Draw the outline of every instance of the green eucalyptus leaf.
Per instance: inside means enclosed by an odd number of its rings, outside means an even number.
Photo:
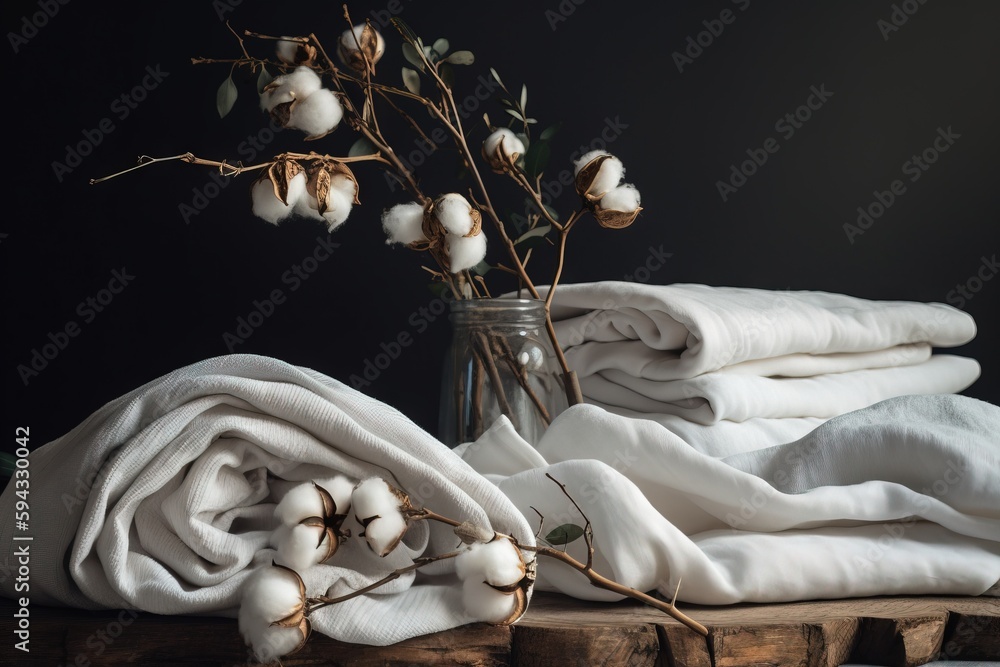
[[[488,264],[485,260],[481,260],[476,266],[472,267],[472,271],[478,275],[483,276],[487,274],[493,267]]]
[[[231,110],[235,103],[238,96],[238,92],[236,86],[229,75],[220,86],[217,92],[216,99],[217,110],[219,114],[220,118],[224,118]]]
[[[450,88],[454,87],[455,80],[454,69],[446,62],[442,61],[438,66],[438,71],[444,83]]]
[[[448,52],[450,45],[448,40],[443,38],[439,38],[433,43],[432,47],[434,51],[438,53],[439,56],[444,56]]]
[[[528,124],[535,124],[538,122],[537,119],[528,117],[530,118],[525,118],[525,123]]]
[[[456,65],[470,65],[474,63],[475,59],[474,55],[471,51],[465,50],[457,51],[448,56],[445,60],[446,61]]]
[[[562,126],[562,122],[560,121],[550,126],[543,130],[539,136],[540,139],[544,141],[550,140],[557,132]]]
[[[551,155],[551,150],[548,142],[540,140],[531,144],[526,153],[524,171],[529,180],[533,180],[538,176],[544,172]]]
[[[366,137],[363,136],[358,138],[350,148],[348,154],[349,157],[372,155],[378,152],[378,151],[374,144]]]
[[[559,214],[555,209],[550,206],[543,203],[543,206],[545,210],[552,219],[558,222],[559,220]]]
[[[425,68],[423,61],[416,47],[406,41],[402,46],[402,51],[405,59],[410,63],[416,67],[419,71],[423,72]]]
[[[545,541],[554,546],[565,545],[570,543],[578,539],[584,535],[584,528],[574,524],[563,524],[549,532],[545,537]]]
[[[543,226],[538,226],[522,234],[514,243],[517,245],[521,244],[533,238],[540,238],[545,236],[551,229],[551,225],[545,225]]]
[[[520,105],[522,113],[526,111],[527,95],[527,91],[526,84],[522,84],[522,89],[520,99]]]
[[[262,66],[257,81],[257,88],[258,94],[262,94],[265,87],[272,81],[274,77],[267,71],[266,67]]]
[[[404,67],[402,70],[402,77],[404,85],[408,91],[415,95],[419,95],[420,87],[420,81],[419,74],[414,70]]]

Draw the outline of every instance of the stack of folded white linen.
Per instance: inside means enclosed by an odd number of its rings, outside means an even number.
[[[553,299],[552,314],[558,336],[570,366],[577,371],[586,401],[618,414],[656,420],[703,453],[721,456],[789,442],[805,435],[828,419],[896,396],[958,393],[978,379],[981,370],[975,359],[932,353],[932,348],[953,347],[969,342],[976,334],[975,322],[970,315],[945,304],[870,300],[819,291],[783,291],[684,284],[662,286],[620,282],[561,285]]]

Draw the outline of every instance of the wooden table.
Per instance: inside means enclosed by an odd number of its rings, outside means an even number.
[[[988,598],[904,597],[721,607],[678,606],[711,629],[707,640],[660,613],[629,601],[615,604],[587,603],[556,595],[536,594],[525,617],[512,628],[478,624],[416,638],[388,647],[349,645],[316,634],[301,652],[283,661],[284,666],[369,665],[461,665],[654,666],[658,667],[835,666],[848,662],[886,665],[920,665],[934,659],[967,660],[1000,660],[1000,600]],[[233,619],[160,616],[128,612],[92,612],[31,606],[30,655],[14,650],[11,638],[13,603],[3,599],[3,646],[0,650],[0,664],[87,667],[101,665],[183,666],[228,667],[248,664],[248,654]]]

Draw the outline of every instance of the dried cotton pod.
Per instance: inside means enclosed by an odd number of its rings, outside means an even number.
[[[383,558],[393,551],[401,540],[407,528],[408,520],[403,512],[412,509],[408,496],[399,489],[380,477],[366,479],[357,485],[352,494],[352,505],[356,520],[365,528],[361,534],[373,552]]]
[[[291,215],[300,199],[306,194],[307,180],[303,168],[295,160],[279,157],[255,182],[251,188],[252,210],[255,215],[275,225]]]
[[[306,195],[297,203],[296,212],[301,216],[325,222],[330,232],[346,221],[354,205],[360,203],[357,198],[358,186],[356,178],[351,170],[345,164],[332,160],[317,160],[312,163],[307,171]]]
[[[315,62],[317,54],[316,48],[312,45],[295,39],[296,38],[286,37],[277,41],[276,54],[279,60],[288,65],[299,66],[310,66]]]
[[[366,68],[366,60],[373,67],[380,60],[385,50],[385,41],[381,34],[367,23],[361,23],[343,32],[337,43],[337,53],[340,60],[346,65],[358,72],[364,72]]]
[[[291,104],[291,102],[304,99],[322,88],[322,82],[319,76],[309,67],[304,66],[296,68],[293,72],[276,77],[264,87],[261,93],[261,108],[274,116],[275,111],[279,106]]]
[[[624,184],[609,191],[594,208],[594,214],[600,225],[606,228],[619,229],[626,227],[632,224],[642,209],[640,205],[640,193],[633,184]]]
[[[482,151],[483,157],[495,172],[503,173],[526,152],[524,144],[510,129],[500,128],[492,133],[483,141]]]
[[[576,182],[576,188],[581,197],[589,204],[597,202],[608,192],[618,186],[624,175],[624,167],[618,158],[608,153],[601,151],[591,151],[580,158],[575,162]]]
[[[275,516],[282,524],[274,533],[272,540],[277,550],[274,562],[301,571],[331,558],[350,533],[342,528],[350,510],[350,490],[353,485],[345,476],[303,483],[291,489],[275,507]]]
[[[534,580],[534,570],[524,562],[520,549],[507,536],[497,536],[489,542],[469,544],[455,559],[456,574],[463,583],[463,603],[469,613],[487,622],[506,625],[515,622],[527,609],[527,593]]]

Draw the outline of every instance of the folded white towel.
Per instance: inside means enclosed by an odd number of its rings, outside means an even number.
[[[378,474],[392,480],[418,503],[460,520],[472,520],[532,543],[532,530],[507,498],[439,442],[395,410],[321,374],[264,357],[235,355],[208,360],[173,372],[106,405],[68,434],[29,455],[31,524],[28,533],[16,532],[12,520],[0,524],[0,543],[8,562],[17,562],[14,549],[27,545],[31,554],[31,601],[40,604],[61,604],[84,608],[132,608],[165,614],[211,614],[236,616],[242,585],[255,567],[269,564],[274,551],[268,546],[276,495],[295,481],[328,477],[337,471],[357,480]],[[441,577],[407,575],[372,593],[313,613],[313,629],[344,641],[382,645],[475,621],[463,609],[460,586],[440,585]],[[311,594],[339,595],[376,581],[393,568],[411,563],[413,557],[451,552],[457,543],[454,533],[446,526],[419,521],[407,532],[402,549],[381,560],[357,540],[350,540],[327,565],[317,565],[303,574]],[[0,498],[0,513],[12,518],[17,497],[10,483]],[[450,578],[451,561],[441,561],[421,571]],[[17,598],[13,578],[5,579],[0,594]],[[13,541],[14,534],[33,537],[31,541]]]
[[[782,291],[683,284],[662,286],[610,281],[559,286],[551,309],[558,337],[573,367],[583,376],[611,369],[650,380],[684,379],[754,360],[769,360],[767,367],[752,371],[759,375],[804,377],[818,374],[915,363],[925,351],[900,346],[915,344],[948,347],[964,344],[976,335],[975,323],[970,315],[945,304],[869,300],[818,291]],[[626,341],[640,341],[642,345],[614,345]],[[608,345],[583,345],[589,341]]]
[[[545,516],[545,526],[582,522],[581,516],[545,474],[549,473],[563,483],[594,524],[597,569],[630,586],[670,595],[681,578],[681,600],[704,604],[784,601],[897,594],[984,594],[1000,581],[1000,455],[995,434],[1000,432],[1000,407],[960,396],[906,396],[831,419],[797,442],[720,459],[701,454],[653,420],[621,417],[588,405],[575,406],[556,418],[534,452],[504,421],[459,451],[471,465],[497,483],[532,523],[538,523],[534,507]],[[587,599],[614,599],[565,568],[545,562],[536,585]],[[568,546],[575,558],[586,558],[582,539]]]

